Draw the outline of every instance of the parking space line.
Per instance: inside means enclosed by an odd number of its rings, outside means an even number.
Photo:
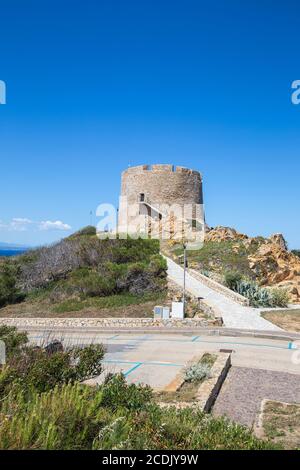
[[[142,363],[138,363],[132,367],[126,372],[124,374],[125,378],[126,377],[131,374],[131,373],[142,365]]]
[[[193,337],[191,341],[193,342],[197,341],[200,337],[201,336],[196,336],[194,337]]]

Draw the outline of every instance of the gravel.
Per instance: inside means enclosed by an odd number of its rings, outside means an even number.
[[[248,368],[232,367],[229,372],[218,397],[213,410],[213,414],[217,416],[225,415],[230,419],[241,424],[252,427],[260,410],[261,402],[264,398],[292,403],[300,403],[300,375],[279,372]]]

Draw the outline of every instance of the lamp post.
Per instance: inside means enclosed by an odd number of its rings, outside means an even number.
[[[183,243],[184,255],[184,271],[183,288],[183,317],[185,317],[185,306],[186,288],[186,275],[187,259],[187,255],[186,250],[187,246],[186,243]]]

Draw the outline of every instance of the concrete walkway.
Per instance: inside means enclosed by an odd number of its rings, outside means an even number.
[[[282,331],[282,329],[261,317],[259,309],[243,306],[237,303],[203,284],[200,280],[196,279],[188,273],[186,275],[186,288],[190,293],[207,301],[212,307],[216,307],[219,311],[223,319],[225,327],[253,330],[276,331]],[[168,277],[179,286],[183,287],[183,268],[169,258],[165,257],[168,265]]]

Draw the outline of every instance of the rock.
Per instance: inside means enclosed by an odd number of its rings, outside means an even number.
[[[282,248],[283,250],[287,250],[288,249],[286,240],[285,240],[284,236],[280,233],[277,233],[272,235],[271,234],[270,238],[269,238],[272,243],[276,244]]]
[[[237,242],[232,245],[232,252],[239,253],[241,241],[245,248],[250,270],[252,271],[257,282],[267,287],[282,287],[287,289],[291,296],[291,301],[300,303],[300,291],[299,287],[300,275],[300,258],[288,250],[287,243],[284,237],[281,233],[275,233],[268,238],[260,237],[248,237],[247,235],[237,232],[234,228],[218,226],[209,230],[206,234],[205,241],[223,242],[228,241]],[[218,271],[221,267],[217,265],[215,260],[212,260],[210,264],[211,271]]]
[[[237,232],[234,228],[218,226],[217,227],[210,229],[205,235],[205,241],[217,241],[217,242],[229,240],[243,240],[248,239],[248,236],[244,234]]]
[[[44,349],[45,352],[49,355],[51,355],[57,352],[61,352],[64,350],[62,342],[61,342],[57,340],[53,340],[52,342],[47,345]]]

